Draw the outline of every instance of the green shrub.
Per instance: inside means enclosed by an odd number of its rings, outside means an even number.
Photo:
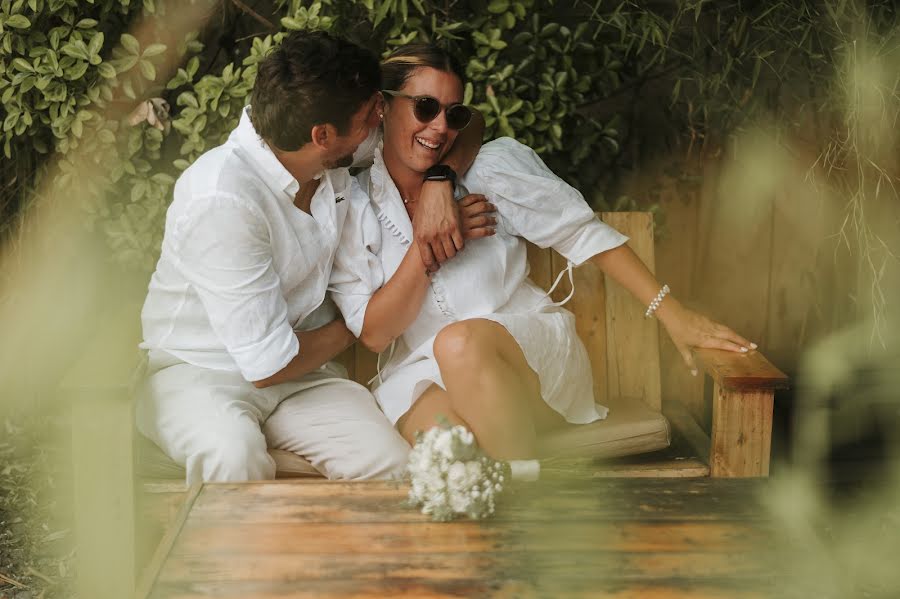
[[[0,86],[3,153],[17,164],[40,164],[33,182],[41,182],[50,162],[40,160],[54,152],[61,159],[46,195],[69,189],[79,171],[72,159],[78,152],[102,166],[101,177],[77,180],[94,192],[86,210],[86,223],[103,231],[115,262],[151,270],[159,248],[165,211],[176,176],[204,151],[224,141],[248,98],[259,60],[288,29],[326,29],[364,43],[380,53],[407,42],[430,40],[446,46],[463,61],[469,81],[464,95],[487,119],[486,139],[508,134],[535,148],[557,173],[584,192],[598,209],[633,208],[634,204],[621,196],[621,180],[654,153],[672,152],[682,140],[707,144],[713,136],[720,140],[748,119],[774,107],[766,99],[785,91],[782,71],[802,85],[817,85],[832,75],[841,53],[822,38],[823,22],[838,23],[846,3],[797,2],[749,7],[692,0],[664,3],[509,0],[271,0],[249,13],[245,4],[226,0],[189,0],[190,5],[205,3],[212,15],[205,30],[171,44],[141,43],[129,33],[138,21],[157,34],[141,38],[162,40],[188,2],[183,0],[1,0],[0,11]],[[171,127],[156,128],[146,121],[131,127],[125,118],[142,100],[166,98],[172,110]],[[897,18],[889,2],[875,2],[870,9],[880,24]],[[19,205],[35,200],[21,184],[11,188]],[[180,68],[163,78],[165,60],[175,60]]]

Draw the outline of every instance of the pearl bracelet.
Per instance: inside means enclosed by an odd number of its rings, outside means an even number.
[[[650,303],[645,313],[645,318],[649,318],[653,316],[656,311],[659,307],[663,299],[666,295],[670,293],[670,288],[666,283],[660,290],[654,299]]]

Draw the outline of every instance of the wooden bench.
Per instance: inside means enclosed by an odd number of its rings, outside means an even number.
[[[542,456],[583,461],[594,476],[723,477],[767,477],[769,468],[774,390],[787,386],[787,377],[756,351],[745,355],[712,350],[696,351],[697,360],[712,383],[711,427],[705,428],[695,420],[680,398],[667,395],[660,385],[659,324],[643,317],[644,307],[590,263],[574,271],[576,293],[566,307],[576,315],[578,332],[589,353],[593,369],[595,400],[611,408],[608,419],[588,425],[570,426],[541,440]],[[128,387],[134,367],[132,357],[140,335],[137,313],[133,306],[126,311],[126,326],[111,318],[109,330],[100,331],[81,362],[66,379],[61,392],[76,398],[73,411],[73,454],[76,483],[77,532],[85,548],[79,568],[81,596],[98,596],[95,589],[126,588],[186,494],[183,472],[133,430],[133,415]],[[601,219],[630,237],[630,245],[652,271],[655,265],[652,217],[649,213],[602,213]],[[547,289],[566,262],[553,251],[529,246],[530,278]],[[375,372],[375,356],[357,344],[340,357],[354,381],[368,381]],[[298,455],[274,451],[280,477],[313,477],[319,474]],[[650,457],[637,460],[613,459],[648,452]],[[138,558],[124,550],[133,546],[137,536]],[[666,449],[674,436],[678,450]],[[109,560],[123,562],[112,572]],[[557,290],[560,299],[569,293],[567,288]]]

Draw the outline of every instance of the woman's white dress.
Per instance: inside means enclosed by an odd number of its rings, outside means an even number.
[[[579,192],[554,175],[531,149],[508,137],[483,145],[472,167],[460,182],[461,193],[483,193],[497,208],[498,227],[494,236],[466,242],[465,249],[435,273],[418,317],[396,342],[372,389],[386,416],[395,423],[432,383],[445,388],[433,351],[434,337],[448,324],[471,318],[485,318],[503,325],[518,342],[530,367],[539,375],[543,400],[570,423],[587,423],[606,417],[607,409],[593,402],[591,367],[587,354],[576,332],[574,315],[555,303],[527,277],[526,238],[542,248],[552,247],[576,267],[594,255],[626,243],[627,238],[599,220]],[[361,334],[366,307],[373,294],[396,272],[413,239],[412,225],[398,191],[386,170],[379,145],[373,166],[359,175],[335,259],[330,288],[350,330],[357,336]]]

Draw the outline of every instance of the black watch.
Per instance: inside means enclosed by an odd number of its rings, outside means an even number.
[[[455,186],[457,176],[455,171],[449,166],[445,164],[438,164],[428,168],[425,172],[424,177],[424,181],[450,181],[451,185]]]

